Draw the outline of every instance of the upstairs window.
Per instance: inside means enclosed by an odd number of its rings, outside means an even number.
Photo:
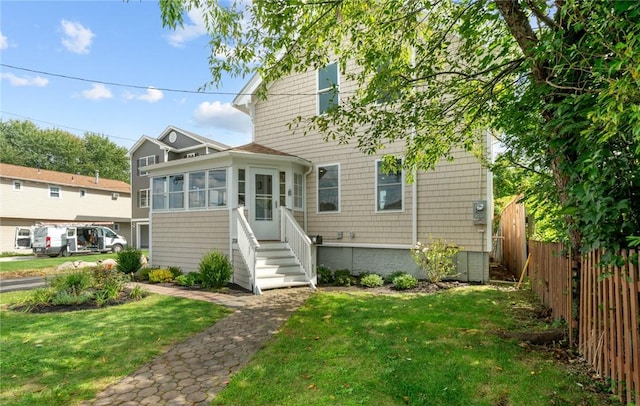
[[[21,181],[13,181],[13,190],[16,191],[22,191],[22,185],[23,185]]]
[[[149,174],[147,173],[149,172],[145,170],[145,167],[151,165],[155,164],[157,160],[156,156],[146,156],[138,159],[138,175],[141,176]]]
[[[398,169],[394,172],[386,172],[383,167],[383,161],[378,160],[376,163],[376,211],[399,211],[403,210],[403,182],[402,169],[399,169],[402,163],[400,159],[397,162]]]
[[[337,164],[332,165],[318,166],[318,212],[339,212],[339,198],[340,192],[339,188],[340,184],[339,173],[339,165]]]
[[[49,186],[49,197],[54,198],[60,198],[61,196],[61,192],[60,187],[56,186]]]
[[[146,189],[142,189],[138,191],[138,207],[141,208],[148,208],[149,206],[149,194],[150,190],[148,188]]]
[[[87,191],[86,193],[86,189],[79,189],[79,194],[80,198],[82,198],[86,197]]]
[[[338,67],[337,63],[332,63],[318,70],[317,79],[318,105],[318,114],[320,115],[324,114],[333,107],[337,105],[339,101]]]

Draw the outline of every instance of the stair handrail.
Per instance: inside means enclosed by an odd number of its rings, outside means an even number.
[[[261,289],[257,286],[256,279],[256,252],[260,246],[260,245],[251,228],[244,214],[244,207],[241,206],[233,210],[237,213],[235,214],[237,229],[237,243],[249,274],[254,294],[261,294]]]
[[[310,286],[314,289],[317,282],[317,278],[315,264],[315,246],[299,224],[295,219],[290,209],[280,206],[281,216],[281,241],[287,243],[301,265]]]

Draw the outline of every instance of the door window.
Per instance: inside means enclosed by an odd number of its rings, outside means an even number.
[[[269,221],[273,220],[273,179],[271,175],[263,174],[255,174],[255,198],[256,208],[255,219],[258,221]]]

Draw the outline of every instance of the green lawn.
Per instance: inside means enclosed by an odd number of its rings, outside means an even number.
[[[534,319],[521,316],[529,313],[531,305],[525,292],[503,291],[490,287],[461,288],[434,295],[412,296],[376,296],[365,294],[323,293],[315,295],[291,317],[273,343],[260,352],[250,364],[233,378],[228,387],[215,399],[214,404],[229,405],[555,405],[600,405],[609,403],[608,396],[592,393],[584,389],[594,385],[588,377],[575,373],[565,365],[554,361],[550,353],[537,350],[517,341],[500,338],[494,331],[498,330],[545,328]]]
[[[69,257],[40,257],[33,259],[24,259],[13,261],[0,261],[0,278],[9,277],[7,278],[32,276],[38,276],[56,273],[56,268],[60,265],[69,261],[73,262],[78,261],[93,262],[110,258],[116,259],[118,254],[112,253],[105,254],[79,255],[73,255]],[[143,255],[148,255],[148,251],[143,251]]]
[[[229,313],[225,308],[211,303],[157,295],[151,295],[137,302],[95,310],[60,313],[35,314],[14,312],[7,308],[7,303],[15,302],[28,293],[23,292],[0,293],[0,357],[1,363],[0,402],[3,406],[14,405],[72,405],[84,400],[93,398],[102,389],[130,373],[177,342],[182,341],[212,325]]]

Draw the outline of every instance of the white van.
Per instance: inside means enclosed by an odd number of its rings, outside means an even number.
[[[98,252],[105,253],[109,251],[116,252],[120,252],[127,244],[126,239],[107,227],[87,224],[75,224],[71,225],[61,225],[37,227],[34,231],[33,244],[33,251],[35,255],[62,256],[67,256],[79,253],[91,253]]]

